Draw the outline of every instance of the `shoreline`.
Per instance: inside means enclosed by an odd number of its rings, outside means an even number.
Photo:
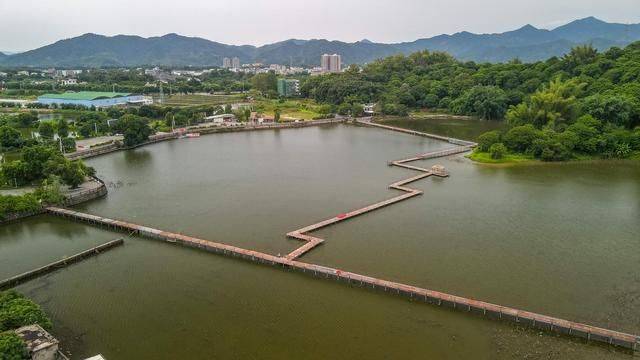
[[[259,131],[275,129],[281,129],[300,128],[330,124],[345,123],[348,119],[346,118],[339,118],[335,119],[327,119],[313,120],[302,122],[297,122],[279,123],[267,125],[258,125],[231,127],[194,126],[190,127],[183,133],[178,132],[168,133],[163,133],[150,136],[147,141],[137,145],[128,147],[121,145],[116,142],[92,149],[65,154],[68,159],[73,160],[86,159],[95,157],[119,151],[129,150],[160,142],[179,139],[183,135],[187,133],[199,133],[202,135],[208,135],[224,133],[254,131]]]
[[[505,158],[496,160],[490,158],[489,152],[481,152],[473,151],[473,153],[463,156],[473,163],[479,165],[499,167],[514,166],[525,166],[547,164],[567,164],[593,162],[632,161],[636,161],[640,160],[640,151],[633,154],[627,158],[605,158],[597,156],[591,156],[581,155],[573,159],[562,161],[544,161],[525,154],[510,153],[505,155]],[[451,118],[462,119],[462,116],[458,116],[446,114],[433,114],[422,117],[407,117],[405,118],[414,121],[420,121],[426,119],[442,119]],[[390,117],[380,117],[378,116],[373,118],[373,122],[383,125],[385,122],[404,118],[394,116]],[[393,125],[406,130],[409,132],[420,132],[406,127],[397,126]],[[446,137],[446,135],[433,134],[440,137]],[[473,117],[468,117],[464,120],[473,120]]]

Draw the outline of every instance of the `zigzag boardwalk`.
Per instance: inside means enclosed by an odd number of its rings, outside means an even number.
[[[323,243],[323,239],[307,234],[317,230],[414,197],[423,194],[419,190],[408,188],[407,184],[432,176],[449,176],[440,169],[435,167],[430,170],[406,164],[418,160],[437,158],[466,152],[473,148],[476,144],[456,139],[445,138],[450,143],[457,144],[461,146],[419,155],[409,158],[390,162],[389,165],[417,171],[419,175],[393,183],[388,187],[405,193],[404,194],[316,223],[288,233],[287,236],[303,241],[303,245],[285,256],[276,256],[261,252],[241,248],[125,222],[55,207],[51,207],[46,210],[52,214],[135,234],[230,256],[238,257],[256,262],[293,269],[314,275],[369,287],[409,297],[413,299],[451,308],[524,324],[537,328],[627,348],[637,351],[640,343],[640,336],[633,335],[525,311],[395,282],[385,280],[324,266],[301,262],[296,260],[317,246]],[[429,134],[358,121],[364,124],[417,135],[435,137]]]

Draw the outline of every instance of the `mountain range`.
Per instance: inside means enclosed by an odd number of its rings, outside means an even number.
[[[504,62],[517,58],[526,62],[541,60],[567,53],[572,47],[582,44],[591,44],[600,51],[615,46],[621,47],[640,39],[640,24],[622,24],[605,22],[592,17],[571,22],[552,30],[541,29],[528,25],[513,31],[491,34],[474,34],[466,31],[448,35],[441,35],[409,42],[391,44],[377,43],[366,40],[350,43],[320,39],[308,40],[292,39],[258,47],[247,45],[242,46],[228,45],[196,37],[187,37],[174,34],[148,38],[126,35],[108,36],[89,34],[59,41],[37,49],[21,53],[8,55],[0,53],[0,66],[7,67],[111,67],[153,65],[168,66],[220,66],[224,57],[238,57],[244,63],[290,64],[311,66],[320,65],[320,55],[327,53],[340,53],[345,64],[361,64],[396,54],[407,54],[423,50],[444,51],[463,61],[490,62]]]

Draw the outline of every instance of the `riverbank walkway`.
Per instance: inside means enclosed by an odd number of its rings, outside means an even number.
[[[302,262],[298,259],[325,241],[309,233],[408,199],[421,195],[422,191],[406,187],[411,183],[432,176],[448,177],[441,167],[437,166],[427,169],[407,164],[415,161],[445,157],[470,151],[476,144],[458,139],[445,138],[447,142],[458,145],[447,149],[418,155],[390,162],[389,165],[419,172],[418,175],[393,183],[388,187],[404,194],[342,214],[288,233],[287,236],[305,242],[302,246],[283,256],[278,256],[152,228],[145,226],[57,207],[51,207],[47,209],[50,214],[137,235],[244,259],[259,263],[279,266],[322,277],[405,296],[415,300],[498,319],[507,320],[540,329],[618,346],[637,351],[640,346],[640,336],[620,332],[490,303],[368,276],[325,266]],[[360,124],[413,134],[418,132],[376,124],[368,120],[355,120]],[[434,137],[442,141],[437,135],[419,133],[419,136]]]

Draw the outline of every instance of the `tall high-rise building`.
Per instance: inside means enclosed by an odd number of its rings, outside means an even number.
[[[222,67],[226,69],[231,68],[232,64],[231,59],[227,57],[225,57],[224,59],[223,57],[223,62]]]
[[[330,55],[325,53],[321,58],[321,65],[323,72],[329,72],[336,73],[341,71],[341,56],[337,54]]]
[[[240,69],[241,65],[240,60],[238,57],[233,57],[231,66],[233,69]]]

